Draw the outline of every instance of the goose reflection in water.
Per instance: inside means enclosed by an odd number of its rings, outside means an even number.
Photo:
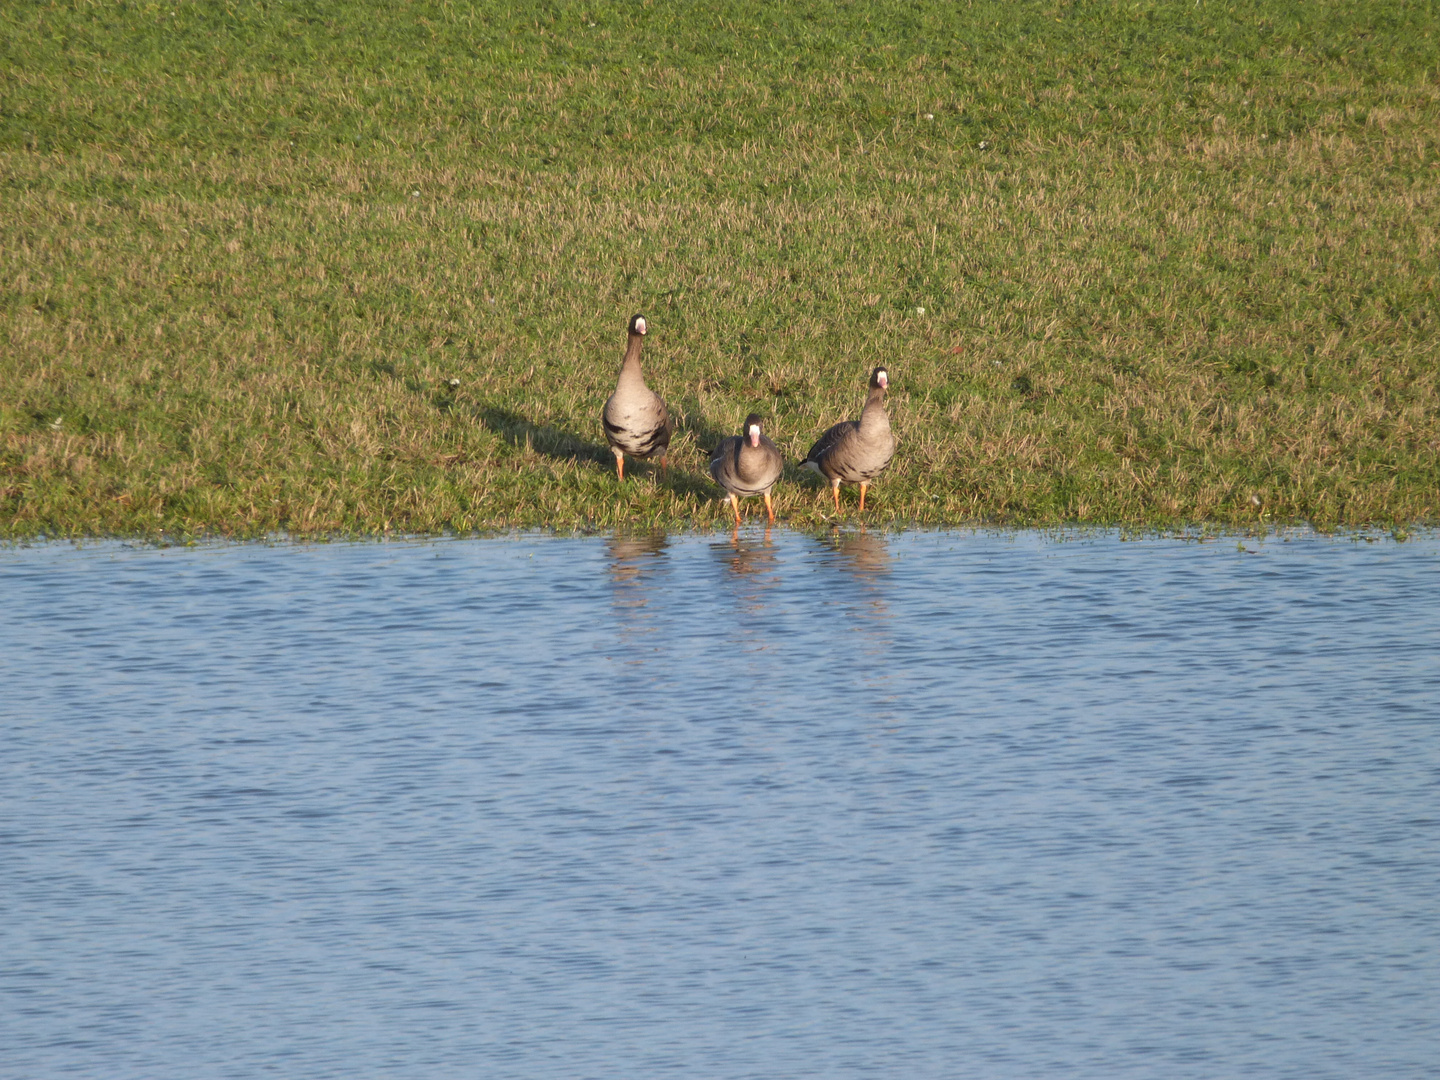
[[[890,618],[886,584],[891,568],[888,542],[882,533],[866,531],[863,526],[857,531],[832,530],[831,534],[818,538],[830,565],[848,573],[844,575],[859,586],[837,594],[836,601],[860,620],[850,623],[852,630],[868,636],[865,648],[867,654],[880,654],[890,643],[888,636],[874,636],[877,630],[876,623],[888,623]]]
[[[658,567],[657,561],[665,555],[669,537],[664,532],[627,536],[613,536],[606,542],[610,558],[610,573],[612,581],[616,584],[634,581]]]
[[[771,528],[767,525],[764,529],[763,536],[743,535],[736,529],[727,540],[712,542],[711,550],[727,571],[726,578],[733,586],[737,586],[736,597],[751,611],[757,611],[763,606],[766,594],[780,584],[778,552],[771,538]]]
[[[856,532],[841,532],[837,527],[825,541],[826,545],[840,557],[839,562],[853,571],[858,579],[874,582],[890,572],[890,557],[887,542],[882,534],[867,532],[863,527]]]
[[[612,601],[617,608],[630,609],[628,622],[633,628],[640,628],[636,619],[647,605],[654,591],[652,582],[648,580],[661,570],[668,568],[667,548],[669,539],[664,532],[647,534],[611,537],[606,543],[610,557],[609,573],[613,589]]]
[[[668,550],[669,538],[663,531],[655,533],[611,536],[607,541],[612,604],[617,618],[618,644],[629,654],[626,663],[644,663],[642,648],[654,648],[661,627],[657,621],[664,609],[663,597],[672,568]]]
[[[734,574],[744,577],[764,574],[774,570],[777,565],[777,556],[771,537],[771,529],[766,525],[762,538],[742,537],[738,529],[733,531],[729,540],[712,544],[712,548]]]
[[[834,529],[820,540],[831,570],[829,583],[840,617],[832,616],[832,625],[837,632],[835,644],[841,654],[851,656],[859,681],[873,696],[870,715],[877,731],[891,731],[903,726],[904,704],[895,691],[895,669],[904,663],[904,655],[896,653],[889,602],[891,562],[889,543],[883,533],[868,531],[862,526],[853,532]]]

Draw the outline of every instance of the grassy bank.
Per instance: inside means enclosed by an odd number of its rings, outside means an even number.
[[[1440,520],[1440,6],[1430,2],[825,4],[545,4],[513,17],[456,4],[98,2],[6,4],[0,24],[0,535],[413,532],[501,527],[710,526],[728,513],[704,471],[704,451],[757,408],[780,447],[797,459],[825,426],[858,412],[869,367],[889,363],[900,451],[865,516],[881,521],[1164,524],[1310,520],[1321,526]],[[598,422],[633,310],[650,317],[646,374],[682,420],[668,478],[642,465],[620,486]],[[809,526],[830,516],[818,478],[790,470],[776,494],[781,517]]]

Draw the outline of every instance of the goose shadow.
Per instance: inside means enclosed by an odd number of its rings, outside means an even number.
[[[496,406],[486,406],[477,411],[477,418],[487,429],[496,433],[509,445],[559,460],[592,463],[613,477],[615,469],[615,455],[608,445],[592,441],[574,432],[554,425],[537,423],[519,413]],[[698,475],[672,459],[664,472],[660,472],[658,460],[643,461],[658,486],[676,495],[702,497],[715,495],[717,490],[705,469],[708,453]],[[688,431],[698,439],[701,438],[682,416],[677,416],[677,431]],[[627,484],[637,477],[632,471],[635,459],[627,457]]]
[[[693,399],[685,399],[680,404],[680,408],[677,412],[677,420],[681,429],[688,432],[707,467],[711,455],[724,439],[732,435],[738,435],[739,431],[729,431],[720,429],[707,420],[698,402]]]
[[[486,428],[496,433],[511,446],[529,450],[559,460],[593,463],[613,477],[615,469],[615,454],[607,444],[592,441],[572,431],[549,424],[539,424],[516,412],[496,406],[487,406],[478,410],[477,417]],[[703,466],[698,476],[677,463],[673,458],[662,475],[656,460],[643,461],[658,485],[677,495],[715,495],[715,488]],[[636,459],[627,457],[627,483],[636,476],[631,470]],[[693,431],[682,416],[677,418],[677,430]]]
[[[713,498],[723,493],[710,476],[708,468],[711,454],[728,435],[738,433],[719,430],[705,418],[697,402],[692,399],[682,399],[672,411],[677,436],[683,433],[693,445],[699,456],[694,469],[678,466],[673,454],[671,464],[662,482],[672,493],[700,498]],[[672,438],[672,451],[676,441]]]
[[[614,466],[614,456],[609,447],[589,440],[573,432],[547,424],[538,424],[518,413],[494,406],[488,406],[479,410],[479,419],[486,428],[496,433],[509,444],[518,448],[527,448],[549,457],[564,460],[589,461]]]
[[[477,417],[487,429],[496,433],[510,445],[560,460],[594,463],[613,474],[615,462],[613,451],[607,444],[595,442],[569,430],[554,425],[537,423],[517,412],[497,406],[487,406],[478,410]],[[662,475],[655,460],[645,462],[658,485],[678,496],[713,497],[724,494],[710,477],[708,470],[710,455],[723,439],[738,433],[717,428],[704,418],[697,404],[685,401],[675,413],[676,431],[687,433],[701,455],[697,470],[693,470],[675,460],[674,454]],[[786,477],[793,471],[787,463]],[[632,459],[627,459],[627,474]]]

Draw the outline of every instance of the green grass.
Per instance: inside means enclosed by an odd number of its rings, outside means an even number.
[[[866,508],[872,522],[1175,525],[1310,521],[1321,527],[1440,521],[1440,9],[1435,2],[1262,3],[540,4],[512,16],[457,4],[75,2],[0,7],[0,536],[425,532],[501,528],[711,527],[729,513],[704,471],[705,451],[755,408],[782,449],[797,459],[828,424],[858,414],[869,367],[888,362],[900,452]],[[598,422],[633,310],[649,316],[646,375],[682,419],[667,478],[641,464],[619,485]],[[789,469],[776,494],[781,517],[807,527],[832,516],[818,478]]]

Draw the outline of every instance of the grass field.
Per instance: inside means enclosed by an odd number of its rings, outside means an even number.
[[[510,15],[457,3],[15,2],[0,7],[0,536],[325,534],[724,525],[729,511],[704,472],[705,451],[755,409],[782,450],[798,459],[826,425],[858,414],[870,366],[888,363],[899,455],[870,495],[869,522],[1238,526],[1306,520],[1325,527],[1440,521],[1440,6],[1433,2],[1259,3],[540,3]],[[598,421],[635,310],[648,315],[646,376],[681,418],[668,477],[641,464],[619,485]],[[818,477],[790,468],[775,494],[782,519],[809,528],[834,516]]]

